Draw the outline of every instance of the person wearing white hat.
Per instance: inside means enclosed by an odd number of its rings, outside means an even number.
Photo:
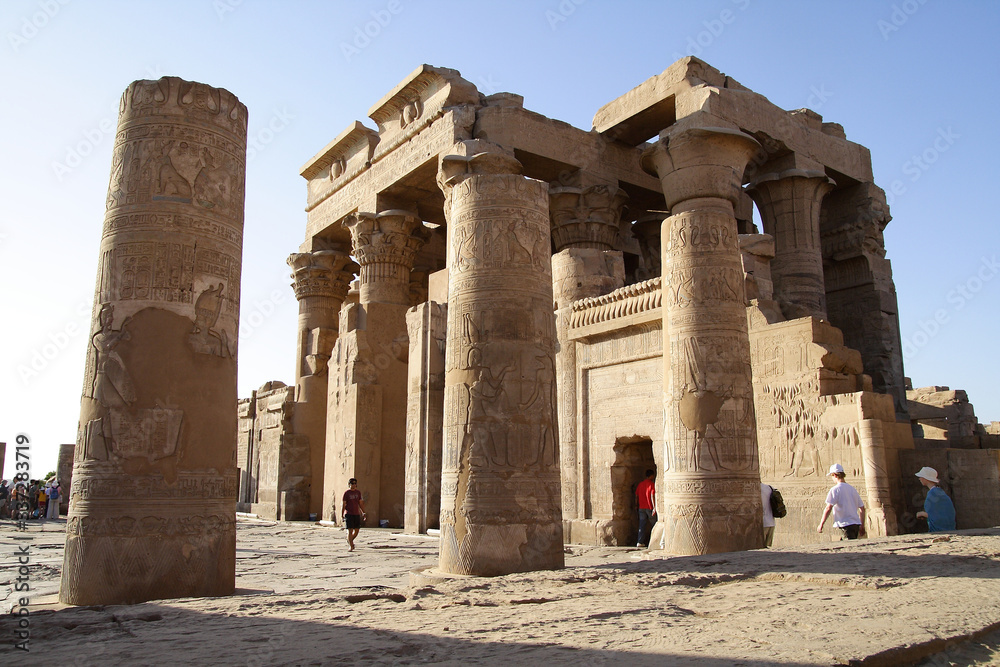
[[[933,468],[924,466],[916,474],[922,485],[928,490],[924,503],[924,510],[915,515],[919,518],[926,518],[928,522],[929,532],[951,531],[956,529],[956,515],[954,505],[946,493],[940,488],[937,471]]]
[[[836,463],[830,466],[828,476],[835,477],[835,484],[830,490],[827,495],[825,508],[817,530],[822,534],[825,523],[832,511],[834,516],[834,526],[841,529],[843,533],[842,539],[854,540],[864,533],[865,511],[864,503],[856,489],[845,481],[845,471],[841,464]]]

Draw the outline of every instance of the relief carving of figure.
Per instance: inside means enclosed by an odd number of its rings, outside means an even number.
[[[493,462],[502,465],[506,464],[506,444],[504,423],[508,412],[507,399],[503,384],[505,375],[515,367],[513,365],[507,366],[494,375],[492,368],[483,365],[481,349],[474,348],[469,351],[468,366],[474,378],[472,384],[468,386],[468,395],[467,436],[472,438],[475,447]],[[505,439],[498,445],[496,435]]]
[[[204,166],[194,181],[194,197],[198,204],[206,208],[213,208],[217,206],[223,209],[229,209],[232,193],[232,176],[225,168],[216,166],[214,158],[207,148],[203,148],[201,152],[201,159]]]
[[[113,331],[113,305],[104,303],[99,314],[100,330],[92,336],[92,345],[97,351],[96,371],[93,386],[93,396],[104,408],[130,406],[136,399],[133,383],[116,348],[123,341],[130,340],[131,334],[124,329],[132,318],[126,317],[118,331]]]
[[[220,283],[215,287],[210,287],[202,291],[195,304],[195,320],[192,333],[188,334],[188,343],[195,352],[203,354],[211,354],[225,358],[234,356],[228,345],[228,334],[224,331],[218,332],[213,329],[218,319],[222,307],[224,284]]]

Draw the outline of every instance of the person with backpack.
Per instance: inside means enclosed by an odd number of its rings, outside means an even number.
[[[59,519],[60,489],[58,481],[53,479],[46,491],[48,498],[48,505],[45,519]]]
[[[769,548],[772,546],[776,523],[771,504],[771,500],[773,488],[769,485],[761,482],[761,494],[763,513],[764,548]]]

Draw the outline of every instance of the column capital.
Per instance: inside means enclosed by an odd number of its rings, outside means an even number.
[[[417,214],[409,211],[394,209],[376,213],[358,212],[347,217],[343,224],[351,232],[353,252],[360,266],[361,302],[376,301],[409,305],[409,274],[412,268],[418,251],[429,238],[430,234]]]
[[[751,136],[735,129],[719,127],[675,127],[661,134],[658,142],[643,152],[641,163],[643,170],[660,178],[667,206],[674,214],[676,205],[688,200],[702,198],[724,199],[736,206],[742,191],[742,179],[747,163],[760,148],[760,144]]]
[[[468,176],[476,174],[508,174],[521,175],[523,167],[520,162],[510,154],[499,147],[480,140],[472,140],[455,144],[454,152],[440,156],[437,183],[448,199],[452,188],[465,180]]]
[[[552,236],[556,252],[569,248],[587,248],[601,250],[614,250],[619,236],[619,223],[623,207],[629,198],[626,192],[616,185],[598,184],[587,186],[549,186],[549,207]]]
[[[287,264],[292,268],[293,288],[298,301],[308,297],[325,297],[343,301],[346,297],[351,281],[360,268],[347,253],[329,250],[289,254]]]

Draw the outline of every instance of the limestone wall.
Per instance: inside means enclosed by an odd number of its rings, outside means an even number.
[[[293,432],[292,423],[295,408],[294,389],[279,382],[269,382],[254,392],[251,398],[241,400],[238,405],[239,421],[237,451],[240,483],[237,507],[239,511],[254,513],[264,518],[287,520],[301,520],[309,518],[309,489],[310,475],[308,437]]]

